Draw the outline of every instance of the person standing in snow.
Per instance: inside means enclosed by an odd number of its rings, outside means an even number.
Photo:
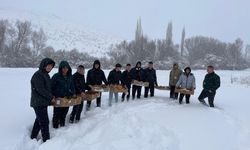
[[[132,68],[131,72],[132,76],[132,83],[134,79],[135,80],[140,81],[138,82],[144,81],[144,74],[143,74],[144,72],[142,68],[141,67],[141,62],[139,61],[135,64],[137,65],[133,68]],[[132,97],[133,101],[135,98],[136,92],[137,94],[137,99],[140,99],[141,95],[141,88],[142,88],[141,86],[133,85],[132,88]]]
[[[172,70],[170,71],[169,80],[170,94],[170,98],[177,99],[178,99],[178,93],[175,93],[175,90],[176,84],[178,81],[182,73],[182,70],[180,70],[178,65],[179,64],[175,63],[174,62]]]
[[[85,83],[85,79],[84,72],[85,74],[85,69],[83,65],[79,65],[77,69],[77,72],[73,74],[73,79],[75,90],[77,95],[81,95],[81,97],[84,97],[85,95],[86,86]],[[81,113],[83,109],[83,103],[84,103],[82,100],[81,104],[73,106],[72,112],[71,113],[69,122],[71,123],[78,122],[79,122],[81,117]]]
[[[126,97],[128,102],[130,97],[131,84],[132,80],[131,69],[131,64],[128,64],[126,65],[126,69],[127,70],[123,71],[122,75],[122,79],[124,83],[128,90],[127,96]],[[126,93],[123,93],[122,96],[122,103],[125,99],[125,97]]]
[[[53,94],[56,98],[71,97],[75,95],[75,90],[72,75],[72,70],[68,62],[66,61],[61,61],[59,65],[59,68],[58,73],[54,74],[52,78],[52,92]],[[60,126],[61,127],[65,126],[65,121],[67,113],[68,113],[69,107],[54,107],[53,114],[53,128],[57,128]]]
[[[53,68],[55,66],[55,62],[51,59],[49,58],[45,58],[41,61],[40,65],[39,70],[35,72],[31,79],[31,99],[30,106],[34,109],[36,117],[32,130],[31,135],[31,139],[36,139],[40,131],[41,131],[43,143],[50,139],[49,126],[49,119],[48,114],[47,107],[55,102],[54,96],[53,96],[51,88],[51,80],[49,74],[49,73]]]
[[[114,69],[111,71],[110,72],[108,76],[108,84],[111,85],[116,85],[123,84],[122,78],[121,67],[122,67],[121,64],[116,64]],[[115,97],[115,101],[117,104],[118,100],[118,94],[117,92],[113,92],[111,89],[109,92],[109,106],[112,106],[113,94]]]
[[[214,107],[214,99],[216,94],[216,90],[220,87],[220,78],[214,71],[214,67],[212,66],[208,66],[207,69],[207,73],[203,82],[203,89],[199,97],[198,96],[198,100],[202,103],[205,104],[207,103],[203,100],[208,97],[209,106],[212,107]]]
[[[191,73],[191,69],[190,67],[186,67],[184,70],[184,72],[180,77],[176,85],[177,89],[179,86],[179,88],[183,88],[193,91],[196,87],[195,82],[195,78],[193,74]],[[190,102],[190,94],[185,94],[186,100],[186,104],[189,104]],[[179,101],[180,104],[182,104],[182,99],[183,101],[184,94],[180,94]]]
[[[150,97],[153,97],[154,95],[154,87],[157,86],[158,86],[157,81],[156,71],[153,66],[153,62],[152,61],[148,63],[148,68],[144,69],[145,81],[145,82],[149,82],[149,86],[147,87],[145,87],[145,91],[144,96],[146,98],[148,97],[148,93],[150,90]]]
[[[88,71],[87,76],[87,83],[88,87],[90,85],[102,85],[102,81],[103,83],[104,81],[105,85],[108,85],[108,82],[107,81],[104,73],[102,69],[101,71],[101,65],[99,60],[95,60],[93,64],[93,68]],[[101,107],[101,92],[100,94],[100,98],[99,96],[96,100],[96,105],[97,107]],[[86,109],[89,110],[90,110],[91,105],[91,101],[89,101],[88,100]]]

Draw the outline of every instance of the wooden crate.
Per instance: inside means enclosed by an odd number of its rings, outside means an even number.
[[[110,85],[110,90],[116,93],[127,93],[128,91],[128,90],[125,86],[121,85]]]
[[[92,91],[99,92],[108,92],[109,90],[109,86],[103,84],[101,85],[89,85],[89,87],[90,87]]]
[[[100,97],[100,93],[98,92],[92,91],[89,91],[85,92],[85,97],[84,95],[83,100],[87,101],[91,101],[99,97]]]
[[[162,90],[170,90],[170,87],[168,86],[155,86],[155,89]]]
[[[190,90],[185,88],[176,88],[175,91],[177,93],[185,94],[194,95],[194,90]]]
[[[56,103],[53,105],[56,107],[67,107],[81,104],[82,101],[82,97],[78,96],[77,97],[65,98],[67,97],[61,98],[56,98]]]
[[[141,81],[133,80],[132,85],[141,86],[148,87],[149,86],[149,82],[145,82]]]

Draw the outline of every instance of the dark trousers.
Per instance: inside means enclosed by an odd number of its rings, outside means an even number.
[[[130,93],[131,87],[128,87],[127,85],[128,90],[127,97],[126,95],[127,101],[129,101],[130,97]],[[124,101],[126,93],[123,93],[122,96],[122,101]]]
[[[204,99],[207,98],[208,98],[209,105],[210,107],[214,107],[214,100],[216,93],[215,91],[209,92],[208,90],[204,90],[203,88],[203,90],[199,96],[198,99],[199,101],[204,102]]]
[[[96,107],[101,107],[101,94],[103,93],[100,93],[100,98],[99,96],[96,100]],[[89,110],[90,110],[91,104],[92,101],[87,101],[87,104],[86,109]]]
[[[31,139],[33,139],[37,138],[38,135],[40,131],[41,131],[43,142],[46,142],[49,138],[50,140],[49,125],[49,121],[47,109],[47,106],[42,106],[44,107],[35,107],[33,108],[35,112],[36,116],[36,117],[33,127],[31,134]]]
[[[177,99],[178,99],[178,93],[175,93],[175,86],[170,86],[170,98]]]
[[[132,98],[134,99],[137,92],[137,98],[139,99],[141,96],[141,88],[143,87],[134,85],[132,87]]]
[[[145,87],[144,97],[147,98],[148,96],[149,90],[150,92],[150,96],[153,97],[154,95],[154,84],[149,84],[149,87]]]
[[[74,121],[74,119],[79,121],[81,117],[81,113],[83,109],[83,104],[84,106],[83,102],[84,103],[82,100],[81,104],[73,106],[73,108],[70,116],[70,120],[73,121]]]
[[[53,120],[52,118],[53,122],[53,128],[58,128],[60,124],[60,128],[61,127],[65,126],[65,121],[67,113],[68,113],[69,107],[54,107],[53,114]]]
[[[179,101],[180,104],[182,104],[183,98],[185,95],[186,99],[186,103],[189,104],[190,102],[190,95],[188,94],[180,94]]]

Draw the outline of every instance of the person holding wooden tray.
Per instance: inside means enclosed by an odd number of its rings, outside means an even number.
[[[83,98],[85,95],[85,91],[87,87],[85,83],[85,79],[84,72],[85,74],[85,69],[83,65],[79,65],[77,69],[77,72],[73,74],[73,80],[76,92],[76,94],[81,96]],[[70,123],[79,122],[81,117],[81,113],[83,109],[84,100],[83,102],[82,100],[81,104],[73,106],[73,107],[70,117],[69,121]]]
[[[68,62],[66,61],[61,61],[59,65],[59,68],[58,73],[54,74],[52,78],[52,92],[56,99],[57,98],[71,97],[75,95],[75,90],[73,82],[72,74],[72,70]],[[65,121],[67,113],[68,113],[69,107],[54,107],[53,116],[53,128],[56,128],[65,126]]]
[[[191,69],[190,67],[186,67],[184,70],[184,74],[183,72],[179,79],[176,85],[177,89],[178,88],[186,89],[192,91],[196,88],[195,80],[195,77],[192,72],[191,74]],[[186,100],[186,104],[189,104],[190,102],[190,96],[191,96],[190,94],[186,94],[180,93],[179,102],[181,105],[182,103],[182,101],[185,94]]]
[[[110,86],[114,85],[118,85],[123,84],[122,78],[121,67],[122,67],[121,64],[116,64],[114,69],[111,71],[110,72],[108,76],[108,83]],[[115,97],[115,101],[117,104],[118,100],[118,92],[115,92],[111,89],[110,88],[109,95],[109,106],[112,106],[113,94]]]
[[[87,85],[89,86],[98,85],[102,85],[102,81],[103,83],[104,81],[105,85],[108,85],[108,83],[103,70],[101,68],[101,64],[99,60],[95,60],[93,64],[93,68],[88,71],[87,76]],[[96,100],[96,105],[97,107],[101,107],[101,92],[100,94],[100,98],[99,96]],[[91,101],[87,101],[87,108],[86,106],[87,111],[90,110],[91,105]]]
[[[143,82],[144,80],[144,71],[141,67],[141,62],[139,61],[135,64],[137,65],[133,68],[132,68],[131,72],[132,76],[132,84],[135,81],[139,82]],[[141,92],[142,86],[136,85],[133,84],[132,89],[132,97],[133,101],[135,98],[136,92],[137,94],[137,99],[140,99],[141,95]]]

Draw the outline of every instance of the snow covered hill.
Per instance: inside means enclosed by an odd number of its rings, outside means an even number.
[[[201,87],[205,71],[193,71],[197,82],[197,88],[194,96],[191,97],[191,104],[186,104],[180,105],[175,101],[169,99],[169,92],[157,90],[154,98],[138,100],[115,104],[110,109],[107,105],[108,97],[108,93],[103,93],[102,104],[103,108],[96,108],[93,104],[91,111],[83,113],[81,121],[77,124],[67,124],[66,127],[56,130],[50,129],[52,139],[42,145],[40,140],[38,141],[29,139],[30,131],[35,117],[32,108],[29,107],[30,97],[30,78],[37,69],[16,69],[0,68],[0,79],[1,103],[0,116],[1,120],[0,129],[0,147],[4,150],[46,150],[50,149],[57,150],[77,150],[81,149],[94,150],[193,150],[249,150],[250,129],[249,110],[250,103],[249,98],[249,86],[243,85],[238,82],[231,84],[231,76],[242,78],[249,76],[250,71],[218,71],[217,73],[221,76],[222,84],[221,88],[218,90],[215,103],[218,108],[214,109],[209,108],[202,105],[196,100],[201,91]],[[168,84],[168,77],[169,71],[157,71],[158,83],[164,85]],[[52,108],[49,108],[50,120],[52,116]],[[58,69],[53,69],[52,75]],[[106,76],[109,71],[105,71]]]
[[[48,40],[47,45],[54,47],[55,50],[63,49],[67,50],[71,50],[75,48],[82,52],[86,52],[93,56],[101,57],[103,56],[108,56],[105,54],[111,50],[109,48],[111,44],[115,44],[121,41],[121,39],[115,37],[108,34],[103,33],[99,31],[94,30],[82,25],[73,23],[62,19],[52,14],[37,13],[32,11],[12,9],[0,8],[0,19],[7,19],[14,23],[17,19],[23,21],[25,20],[30,21],[35,29],[43,28],[47,36]]]

